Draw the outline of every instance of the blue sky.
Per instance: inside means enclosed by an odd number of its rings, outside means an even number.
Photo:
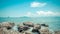
[[[60,12],[60,0],[0,0],[0,17],[9,17],[7,16],[12,17],[18,17],[25,16],[34,17],[47,16],[60,16],[59,14]]]

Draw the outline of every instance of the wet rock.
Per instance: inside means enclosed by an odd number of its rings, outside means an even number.
[[[36,24],[31,28],[33,28],[32,31],[33,33],[37,33],[40,34],[39,29],[41,29],[41,28],[40,24]]]
[[[23,31],[23,27],[25,26],[18,26],[18,31],[21,32]]]
[[[35,24],[32,30],[32,32],[38,32],[36,33],[40,34],[39,29],[41,29],[41,28],[40,24]]]
[[[28,30],[30,28],[28,26],[24,26],[23,29],[24,30]]]
[[[33,27],[35,25],[31,22],[24,22],[23,25],[31,27]]]
[[[32,32],[35,33],[40,34],[39,30],[37,29],[33,29]]]
[[[48,26],[47,24],[41,24],[41,26],[49,27]]]
[[[38,29],[33,29],[32,32],[38,32]]]
[[[18,29],[19,32],[25,31],[29,29],[29,27],[27,26],[19,26]]]

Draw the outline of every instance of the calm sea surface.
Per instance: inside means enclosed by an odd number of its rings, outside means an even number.
[[[55,30],[60,30],[60,17],[39,17],[35,18],[31,17],[0,17],[0,23],[5,22],[13,22],[17,24],[19,23],[28,22],[33,22],[34,24],[37,23],[42,24],[43,23],[48,24],[50,29]]]

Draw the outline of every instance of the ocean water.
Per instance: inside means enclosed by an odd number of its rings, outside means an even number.
[[[34,17],[36,18],[30,17],[0,17],[0,23],[5,22],[15,22],[13,23],[17,24],[25,22],[31,22],[35,24],[38,23],[36,24],[40,24],[44,23],[49,25],[49,29],[56,30],[54,31],[59,30],[60,30],[60,17]]]

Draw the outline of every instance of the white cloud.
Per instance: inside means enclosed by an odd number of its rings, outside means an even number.
[[[31,17],[36,17],[47,16],[60,16],[60,12],[56,12],[48,11],[38,11],[34,13],[30,12],[28,12],[27,11],[26,16]]]
[[[48,3],[42,3],[36,2],[32,2],[31,5],[31,7],[43,7]]]
[[[38,16],[39,15],[43,15],[46,16],[55,15],[55,13],[51,11],[46,11],[48,12],[42,11],[37,11]]]

